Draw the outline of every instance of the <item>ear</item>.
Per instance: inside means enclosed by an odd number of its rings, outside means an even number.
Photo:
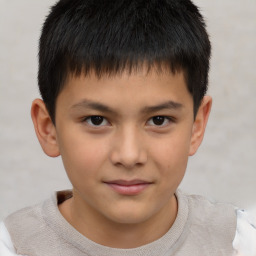
[[[201,104],[199,108],[193,125],[192,136],[191,140],[190,147],[189,155],[191,156],[195,154],[200,145],[202,141],[204,136],[205,130],[209,116],[212,104],[212,98],[209,96],[205,96],[203,99]]]
[[[44,152],[49,156],[52,157],[56,157],[60,155],[59,150],[57,139],[56,129],[51,119],[44,103],[41,99],[37,99],[33,101],[31,109],[31,115],[35,130],[38,139]]]

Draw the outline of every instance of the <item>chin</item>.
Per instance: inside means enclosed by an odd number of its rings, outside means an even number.
[[[132,207],[129,207],[129,209],[120,209],[119,207],[115,208],[118,209],[118,212],[114,212],[110,213],[107,217],[112,221],[119,224],[138,224],[142,223],[146,221],[151,217],[148,210],[139,210],[138,208],[133,210],[132,211]]]

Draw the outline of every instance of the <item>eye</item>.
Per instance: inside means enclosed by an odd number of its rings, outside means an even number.
[[[100,116],[91,116],[87,117],[84,121],[89,125],[95,127],[99,127],[108,125],[109,123],[104,117]]]
[[[171,119],[170,117],[162,116],[155,116],[151,118],[150,118],[148,122],[147,123],[148,125],[153,126],[158,126],[162,127],[168,125],[170,123]]]

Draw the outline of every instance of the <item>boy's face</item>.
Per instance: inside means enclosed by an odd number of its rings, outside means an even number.
[[[187,89],[182,72],[175,75],[166,72],[160,73],[153,71],[148,74],[144,72],[130,74],[122,73],[122,75],[113,77],[103,76],[99,79],[93,74],[76,78],[71,76],[57,99],[56,108],[56,126],[55,130],[56,140],[56,150],[61,154],[66,171],[74,189],[74,200],[77,204],[76,209],[100,216],[116,223],[141,223],[154,218],[162,211],[171,206],[171,202],[174,198],[174,194],[184,175],[189,155],[194,154],[202,139],[199,133],[203,133],[205,124],[193,119],[193,99]]]

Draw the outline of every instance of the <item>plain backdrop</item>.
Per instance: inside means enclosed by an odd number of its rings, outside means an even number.
[[[187,173],[181,185],[182,189],[190,193],[201,194],[213,199],[220,201],[233,203],[241,208],[256,209],[256,167],[256,70],[256,0],[195,0],[206,19],[213,49],[211,65],[209,94],[213,96],[213,106],[211,115],[203,144],[197,154],[189,160]],[[0,220],[16,209],[39,202],[48,197],[53,191],[71,188],[63,167],[60,158],[51,159],[44,154],[40,147],[34,132],[30,115],[30,108],[32,100],[39,96],[37,85],[37,49],[41,26],[50,7],[56,1],[52,0],[0,0]]]

